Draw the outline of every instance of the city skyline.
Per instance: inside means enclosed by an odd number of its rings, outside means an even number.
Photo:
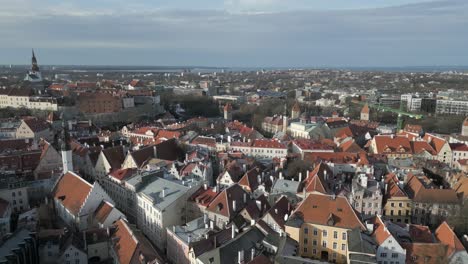
[[[221,1],[203,0],[197,6],[186,1],[173,1],[169,4],[145,1],[129,4],[122,1],[104,1],[96,5],[89,1],[60,3],[56,1],[46,1],[40,6],[34,6],[33,2],[25,0],[17,3],[3,3],[4,10],[0,12],[0,32],[5,38],[0,45],[1,64],[24,64],[28,63],[27,50],[35,48],[42,65],[153,65],[176,66],[191,65],[229,67],[378,67],[465,65],[468,58],[464,48],[468,42],[468,34],[464,34],[468,25],[465,15],[468,10],[468,2],[459,0],[433,1],[401,0],[392,2],[363,0],[350,4],[345,4],[340,1],[294,1],[287,7],[274,0],[250,1]]]

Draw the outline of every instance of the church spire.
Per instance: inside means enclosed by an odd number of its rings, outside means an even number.
[[[62,159],[63,173],[65,174],[70,171],[73,171],[73,164],[72,153],[70,143],[70,137],[68,131],[68,127],[65,120],[64,122],[63,120],[62,127],[61,150]]]
[[[32,49],[32,68],[31,68],[33,72],[38,72],[40,71],[39,68],[36,57],[35,56],[34,49]]]

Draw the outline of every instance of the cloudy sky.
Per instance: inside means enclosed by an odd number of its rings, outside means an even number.
[[[184,65],[253,67],[396,66],[453,66],[468,65],[468,0],[284,0],[131,0],[0,0],[0,64],[27,64],[30,59],[30,49],[35,48],[40,64],[151,65],[179,66]]]

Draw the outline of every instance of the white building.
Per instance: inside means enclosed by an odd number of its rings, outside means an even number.
[[[436,105],[436,114],[445,114],[464,115],[468,115],[468,101],[454,100],[446,100],[438,99]]]
[[[386,223],[383,222],[380,216],[376,216],[375,222],[372,224],[367,224],[369,225],[368,229],[372,228],[371,232],[373,229],[372,236],[376,241],[378,245],[376,255],[377,259],[377,263],[382,264],[387,263],[402,264],[406,263],[406,250],[400,245],[398,241],[387,228]]]
[[[185,223],[185,210],[187,198],[191,195],[190,188],[170,180],[162,178],[157,178],[141,187],[137,194],[137,204],[138,208],[137,219],[137,226],[160,250],[165,250],[166,246],[166,228],[176,225],[181,225]]]

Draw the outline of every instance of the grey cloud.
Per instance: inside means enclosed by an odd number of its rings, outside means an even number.
[[[67,64],[64,58],[89,59],[91,64],[126,64],[154,64],[173,65],[189,64],[195,65],[283,66],[346,65],[378,66],[444,64],[461,64],[468,59],[465,48],[468,43],[468,2],[460,0],[448,0],[398,7],[363,10],[331,11],[303,11],[257,14],[234,14],[219,10],[158,10],[134,11],[119,14],[115,12],[99,13],[74,11],[50,14],[42,13],[36,16],[24,16],[6,24],[0,21],[0,35],[7,36],[0,44],[0,54],[10,58],[9,50],[34,46],[48,51],[51,63]],[[72,55],[66,57],[54,56],[54,49],[59,53],[65,52]],[[112,51],[121,54],[120,62],[112,55]],[[94,56],[81,56],[84,52]],[[143,56],[145,52],[152,56]]]

